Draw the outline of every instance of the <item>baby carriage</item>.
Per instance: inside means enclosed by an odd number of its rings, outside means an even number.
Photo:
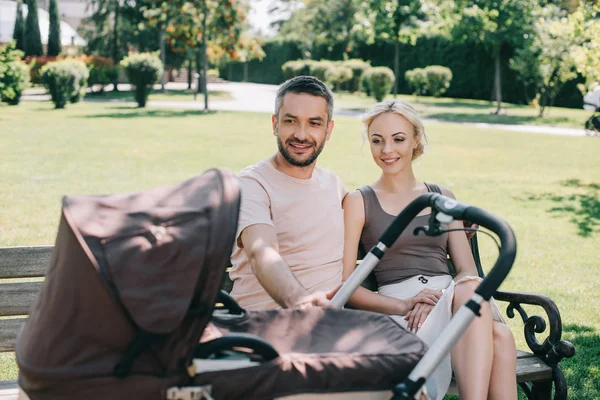
[[[432,206],[439,221],[450,216],[467,218],[498,233],[503,245],[499,261],[451,327],[452,338],[428,351],[420,339],[399,327],[389,316],[342,308],[290,310],[246,311],[219,289],[236,234],[240,195],[236,179],[224,170],[213,170],[182,183],[126,195],[65,197],[55,248],[37,301],[18,338],[16,349],[20,386],[30,399],[231,399],[316,398],[320,395],[368,398],[398,398],[413,398],[436,363],[458,338],[482,300],[489,299],[509,271],[516,252],[510,227],[484,211],[455,202],[438,194],[423,195],[402,212],[334,299],[341,305],[360,283],[361,274],[373,267],[411,219],[424,207]],[[426,231],[435,234],[435,224]]]

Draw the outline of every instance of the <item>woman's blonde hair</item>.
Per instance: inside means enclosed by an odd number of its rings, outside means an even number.
[[[364,126],[364,130],[363,134],[366,141],[368,138],[368,131],[371,124],[375,118],[384,113],[393,113],[401,116],[413,125],[414,129],[414,136],[418,142],[418,146],[413,150],[412,160],[416,159],[424,153],[424,149],[427,139],[423,123],[414,108],[406,102],[401,100],[386,100],[377,104],[369,110],[362,116],[362,121]]]

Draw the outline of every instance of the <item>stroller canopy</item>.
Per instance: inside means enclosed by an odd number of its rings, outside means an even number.
[[[118,394],[99,388],[115,379],[115,375],[132,375],[159,376],[166,381],[152,387],[155,398],[167,384],[181,383],[185,376],[184,364],[192,362],[193,350],[210,318],[235,237],[239,204],[239,191],[235,177],[225,171],[213,170],[182,183],[124,195],[65,197],[57,239],[44,284],[28,320],[19,336],[16,349],[22,388],[33,398],[53,398],[59,393],[77,393],[76,386],[88,385],[90,396],[79,393],[81,398],[125,398],[129,394],[141,395],[139,381],[132,380],[131,391],[119,384]]]

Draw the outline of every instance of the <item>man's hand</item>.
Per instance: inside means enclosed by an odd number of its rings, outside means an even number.
[[[404,317],[408,322],[408,327],[409,331],[417,332],[421,327],[424,322],[434,307],[429,304],[419,303]]]
[[[464,220],[463,222],[463,226],[466,228],[475,228],[476,230],[480,226],[469,221]],[[477,232],[475,231],[465,231],[468,240],[469,240],[476,235]]]
[[[298,308],[302,309],[310,307],[320,307],[333,308],[334,306],[331,300],[335,294],[340,289],[341,285],[332,290],[325,292],[321,291],[310,294],[302,298],[294,304],[293,308]]]

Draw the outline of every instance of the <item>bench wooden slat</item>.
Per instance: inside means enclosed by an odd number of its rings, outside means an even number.
[[[539,359],[538,357],[532,355],[529,357],[523,358],[519,358],[517,362],[517,382],[521,383],[522,382],[537,381],[552,380],[552,368]]]
[[[0,279],[5,278],[43,277],[48,266],[52,251],[54,246],[26,246],[24,247],[12,247],[0,248]]]
[[[14,283],[0,284],[0,300],[0,316],[8,316],[27,315],[32,305],[33,305],[42,285],[42,282],[22,282],[20,283]]]
[[[0,352],[13,352],[15,348],[16,338],[21,326],[27,319],[25,318],[19,318],[15,319],[4,319],[0,320]]]

